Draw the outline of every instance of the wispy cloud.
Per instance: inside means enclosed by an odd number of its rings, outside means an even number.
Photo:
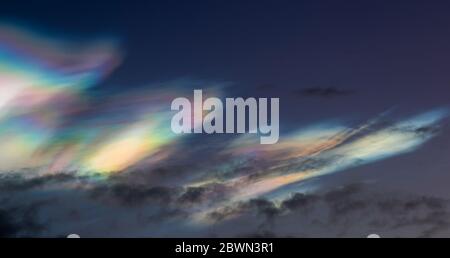
[[[100,227],[117,223],[109,215],[112,211],[121,213],[125,217],[136,216],[141,224],[158,223],[159,235],[171,235],[170,226],[162,225],[169,220],[177,220],[177,225],[194,231],[243,216],[250,210],[260,212],[271,218],[311,202],[299,195],[292,196],[290,185],[414,151],[438,134],[441,126],[448,113],[444,107],[406,117],[393,118],[388,111],[370,119],[351,121],[338,119],[299,126],[295,131],[282,134],[279,143],[271,145],[260,145],[257,135],[174,135],[170,129],[170,101],[176,97],[189,95],[193,82],[185,80],[153,84],[145,89],[116,93],[94,93],[88,89],[102,81],[122,61],[122,51],[114,41],[106,40],[76,44],[37,35],[29,31],[0,26],[0,154],[0,198],[8,201],[4,211],[0,211],[0,221],[4,226],[6,235],[20,235],[25,231],[9,218],[17,214],[16,205],[20,204],[24,207],[39,203],[32,212],[37,214],[44,209],[47,216],[77,217],[78,226],[95,235],[91,226],[103,216],[109,218]],[[42,229],[42,235],[58,235],[71,228],[59,221]],[[326,96],[347,94],[346,91],[331,89],[307,90],[304,94]],[[130,234],[144,233],[144,229],[134,224],[132,228],[116,225],[118,232]],[[221,96],[222,83],[209,83],[205,92],[210,95]],[[347,209],[332,203],[332,211]],[[26,222],[29,212],[20,213]],[[317,197],[327,203],[329,197]],[[356,211],[359,203],[352,203]]]

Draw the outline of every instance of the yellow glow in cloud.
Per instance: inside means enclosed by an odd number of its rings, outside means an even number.
[[[164,140],[156,135],[151,135],[152,127],[143,125],[137,125],[116,136],[110,141],[101,146],[93,155],[89,157],[86,163],[87,169],[90,170],[103,173],[108,172],[116,172],[124,169],[138,162],[156,150],[164,143]]]
[[[0,157],[0,164],[2,165],[2,169],[6,170],[9,169],[16,169],[28,166],[28,161],[27,157],[29,157],[32,153],[36,146],[33,143],[26,139],[21,135],[10,134],[6,134],[1,136],[0,140],[2,143],[0,147],[0,153],[2,154]]]
[[[280,187],[306,179],[312,176],[315,171],[313,170],[306,170],[301,172],[284,175],[267,178],[248,184],[246,187],[236,193],[236,195],[232,197],[236,201],[244,199],[248,199],[267,193]]]

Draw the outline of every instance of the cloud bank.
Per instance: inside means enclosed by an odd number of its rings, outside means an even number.
[[[102,40],[78,44],[37,35],[30,31],[2,26],[0,33],[0,199],[3,204],[0,213],[0,236],[62,236],[72,233],[88,236],[358,236],[376,228],[381,229],[391,237],[412,231],[416,236],[433,236],[446,230],[448,201],[424,196],[398,196],[394,198],[380,193],[368,193],[364,186],[350,186],[329,191],[308,189],[302,184],[314,179],[415,151],[440,133],[448,114],[445,107],[399,116],[393,112],[381,110],[378,116],[366,119],[318,121],[283,133],[278,144],[261,146],[256,135],[174,135],[170,129],[170,101],[179,96],[189,96],[192,87],[204,87],[200,81],[180,80],[151,84],[143,89],[101,94],[90,91],[118,66],[123,58],[121,48],[112,40]],[[207,95],[220,96],[227,91],[223,83],[207,82]],[[304,94],[325,96],[345,94],[338,89],[305,90]]]

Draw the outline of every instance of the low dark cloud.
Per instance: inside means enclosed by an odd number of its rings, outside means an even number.
[[[274,202],[259,199],[220,209],[211,213],[209,217],[217,223],[240,223],[240,221],[253,221],[240,228],[247,233],[232,232],[237,236],[246,235],[250,236],[267,235],[303,237],[363,237],[371,233],[378,233],[387,237],[397,237],[401,236],[414,237],[433,237],[448,233],[450,222],[449,200],[426,196],[420,196],[397,193],[382,193],[366,189],[362,184],[353,184],[319,194],[296,193],[276,206]]]
[[[35,188],[42,186],[47,186],[52,184],[56,184],[70,181],[74,178],[72,174],[68,174],[62,173],[46,175],[36,177],[28,178],[25,177],[26,173],[19,173],[10,173],[0,174],[0,191],[6,192],[21,191],[29,190]]]
[[[18,233],[21,229],[21,227],[14,222],[12,214],[11,214],[6,210],[0,210],[0,237],[11,237]]]
[[[434,237],[448,234],[450,229],[450,204],[448,200],[434,197],[394,192],[380,191],[366,184],[352,184],[330,190],[311,193],[297,192],[284,199],[276,201],[261,197],[247,201],[225,202],[229,189],[220,183],[211,183],[203,186],[177,187],[158,185],[147,186],[146,184],[130,181],[130,176],[112,176],[110,180],[94,183],[83,182],[83,186],[54,191],[52,187],[78,182],[85,179],[72,177],[57,178],[42,176],[41,178],[9,177],[10,187],[0,193],[4,205],[0,211],[0,235],[5,237],[42,236],[58,237],[73,229],[85,236],[174,236],[262,237],[364,237],[372,232],[387,237],[407,236],[412,237]],[[207,220],[192,227],[192,216],[199,207],[213,207],[207,214]],[[28,189],[15,195],[18,189]],[[217,201],[220,205],[214,206]],[[94,226],[92,220],[96,221]]]
[[[90,196],[96,199],[103,200],[109,200],[118,201],[121,205],[128,206],[132,206],[141,205],[147,202],[155,202],[164,204],[171,203],[173,198],[179,190],[178,189],[161,186],[149,187],[141,185],[135,185],[123,183],[118,183],[116,184],[107,184],[93,188],[90,192]]]
[[[354,91],[352,90],[342,89],[334,87],[310,87],[312,88],[307,88],[295,90],[294,93],[300,95],[300,96],[321,97],[332,97],[349,95],[354,93]]]
[[[45,225],[37,221],[36,217],[39,209],[42,204],[38,202],[31,205],[22,207],[18,206],[11,208],[4,208],[0,209],[0,237],[31,237],[35,235],[45,229]]]

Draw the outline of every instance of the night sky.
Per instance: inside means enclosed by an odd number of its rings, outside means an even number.
[[[363,237],[373,233],[388,237],[450,237],[450,130],[449,126],[450,90],[450,3],[442,1],[193,1],[2,1],[0,12],[0,237],[63,237],[72,233],[88,237]],[[170,129],[170,102],[177,97],[192,98],[193,89],[202,89],[207,96],[280,98],[280,141],[272,145],[261,145],[256,134],[174,134]]]

